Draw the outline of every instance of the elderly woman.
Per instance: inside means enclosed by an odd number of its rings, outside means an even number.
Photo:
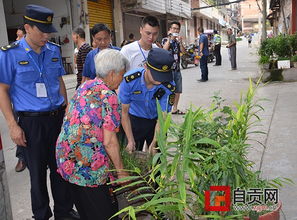
[[[109,172],[109,161],[111,161],[117,171],[117,178],[126,177],[126,173],[122,171],[123,165],[120,155],[119,146],[116,133],[119,129],[121,111],[117,96],[114,90],[118,88],[128,64],[128,60],[118,51],[110,49],[103,49],[95,58],[96,73],[97,77],[84,83],[76,92],[69,104],[60,135],[57,141],[56,154],[58,173],[68,182],[73,194],[75,205],[80,215],[82,220],[107,220],[118,210],[113,208],[112,199],[107,183],[111,175]]]

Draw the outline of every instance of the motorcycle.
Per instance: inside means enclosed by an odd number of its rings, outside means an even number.
[[[181,58],[181,65],[183,69],[186,69],[188,66],[188,64],[195,64],[193,65],[197,66],[199,65],[199,61],[198,50],[197,46],[194,44],[190,44],[186,49],[186,53],[182,53]]]

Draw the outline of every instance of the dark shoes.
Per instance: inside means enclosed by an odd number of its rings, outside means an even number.
[[[196,81],[201,82],[205,82],[209,80],[205,80],[201,79]]]
[[[26,168],[26,164],[23,160],[19,159],[16,165],[15,170],[17,172],[21,172]]]
[[[215,64],[212,66],[221,66],[221,64]]]

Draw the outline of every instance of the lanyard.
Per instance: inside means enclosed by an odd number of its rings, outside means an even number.
[[[29,52],[27,54],[30,59],[33,63],[34,65],[37,69],[39,71],[40,77],[41,79],[42,76],[43,64],[41,68],[40,67],[33,58]]]
[[[147,61],[147,58],[146,58],[142,49],[139,43],[139,41],[137,42],[140,50],[144,58],[144,61]]]

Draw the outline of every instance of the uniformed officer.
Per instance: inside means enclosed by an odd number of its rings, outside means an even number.
[[[221,36],[219,35],[217,30],[214,30],[214,45],[215,43],[214,50],[214,54],[216,58],[216,64],[215,62],[214,66],[220,66],[221,64],[221,58],[222,60],[221,55]]]
[[[141,151],[145,140],[148,146],[151,144],[155,145],[154,137],[157,120],[157,101],[158,99],[163,112],[170,112],[174,99],[174,93],[175,87],[171,68],[174,62],[174,60],[170,52],[160,48],[152,48],[148,55],[145,68],[138,68],[130,71],[125,74],[119,90],[119,97],[122,104],[122,125],[127,137],[128,142],[127,147],[127,151],[132,153],[135,149]]]
[[[18,145],[24,147],[24,152],[26,163],[30,172],[31,192],[31,202],[34,219],[47,220],[53,215],[49,206],[49,198],[46,179],[48,167],[50,171],[51,188],[54,202],[54,211],[55,219],[79,219],[72,209],[73,203],[67,190],[66,184],[56,172],[55,148],[55,144],[60,131],[67,101],[66,89],[62,77],[65,72],[62,65],[60,51],[58,46],[48,42],[49,34],[57,31],[52,24],[53,16],[53,11],[45,7],[34,5],[27,5],[24,20],[24,26],[27,34],[23,39],[7,46],[1,47],[0,58],[0,107],[5,117],[10,133],[11,139]],[[17,123],[13,115],[11,103],[19,118]]]

